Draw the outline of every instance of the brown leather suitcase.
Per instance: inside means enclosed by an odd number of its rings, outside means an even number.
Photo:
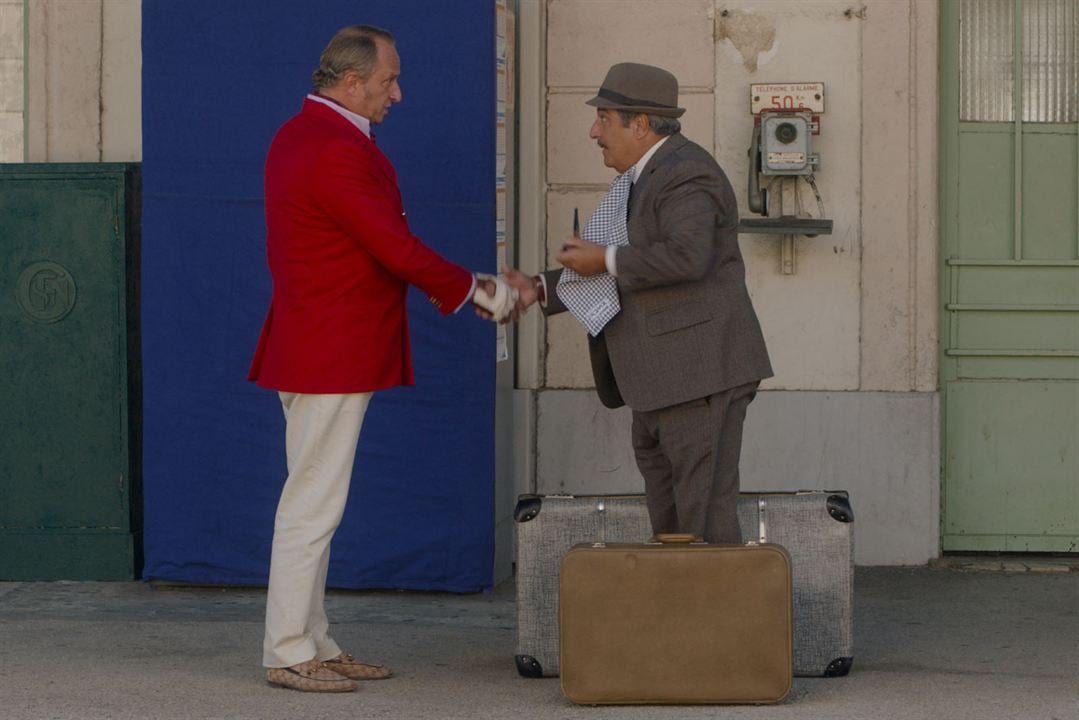
[[[560,658],[562,691],[577,704],[766,704],[780,702],[791,690],[793,646],[791,562],[786,549],[774,544],[712,545],[691,541],[687,536],[661,536],[662,542],[639,544],[583,544],[574,546],[563,559],[560,578]]]

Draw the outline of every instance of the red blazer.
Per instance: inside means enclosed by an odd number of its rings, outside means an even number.
[[[262,387],[299,393],[347,393],[372,391],[414,383],[405,305],[407,284],[417,285],[444,315],[464,303],[472,286],[471,272],[440,257],[409,231],[393,166],[368,137],[331,107],[306,99],[300,113],[281,126],[271,145],[265,166],[265,199],[268,261],[273,283],[272,299],[248,377]]]

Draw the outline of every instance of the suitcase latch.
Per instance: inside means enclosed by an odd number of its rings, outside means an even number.
[[[592,547],[603,547],[606,543],[606,533],[607,529],[605,513],[606,509],[604,499],[599,499],[596,504],[596,509],[600,531],[600,536],[599,543],[595,543]]]
[[[765,510],[766,504],[765,498],[762,494],[758,499],[758,511],[759,533],[759,542],[763,544],[768,542],[768,530]]]

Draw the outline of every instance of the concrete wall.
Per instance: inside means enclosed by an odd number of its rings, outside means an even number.
[[[29,0],[27,61],[28,67],[28,120],[26,136],[27,159],[32,162],[141,161],[141,0]]]
[[[4,0],[0,5],[0,162],[22,162],[24,154],[24,118],[23,113],[25,104],[24,81],[24,16],[22,0]]]
[[[569,231],[574,206],[586,216],[595,208],[613,176],[587,135],[594,111],[585,104],[612,63],[627,60],[660,64],[680,79],[684,134],[713,151],[734,185],[746,217],[747,151],[750,140],[749,83],[759,82],[824,82],[826,109],[814,148],[823,158],[817,178],[834,234],[796,240],[796,273],[780,273],[780,236],[744,235],[741,239],[750,290],[763,325],[776,372],[750,410],[743,461],[744,488],[751,489],[850,489],[858,516],[857,560],[862,564],[922,563],[939,553],[939,449],[936,351],[936,222],[937,8],[935,0],[868,0],[859,4],[829,0],[664,0],[545,0],[543,17],[522,16],[522,32],[545,38],[545,77],[532,83],[522,77],[522,93],[534,92],[547,99],[544,167],[530,176],[536,195],[544,198],[544,217],[522,222],[522,245],[538,244],[536,264],[554,266],[552,250]],[[641,490],[628,439],[628,410],[610,414],[595,401],[583,332],[567,314],[548,321],[545,334],[536,323],[522,327],[520,380],[537,391],[535,487],[539,492],[620,492]],[[816,211],[811,192],[803,192],[803,204]],[[522,177],[522,195],[529,196],[529,177]]]
[[[940,498],[938,476],[939,403],[937,393],[769,391],[759,393],[747,413],[741,470],[741,486],[746,491],[821,490],[848,490],[855,513],[855,557],[858,564],[920,564],[937,555]],[[590,390],[538,392],[537,477],[540,492],[547,494],[611,494],[643,492],[643,480],[637,470],[629,440],[631,411],[623,408],[613,412],[603,407]]]

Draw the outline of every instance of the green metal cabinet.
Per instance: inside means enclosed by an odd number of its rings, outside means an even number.
[[[139,569],[141,551],[140,442],[139,432],[141,411],[138,338],[139,167],[131,164],[0,164],[0,405],[0,580],[130,579]]]

